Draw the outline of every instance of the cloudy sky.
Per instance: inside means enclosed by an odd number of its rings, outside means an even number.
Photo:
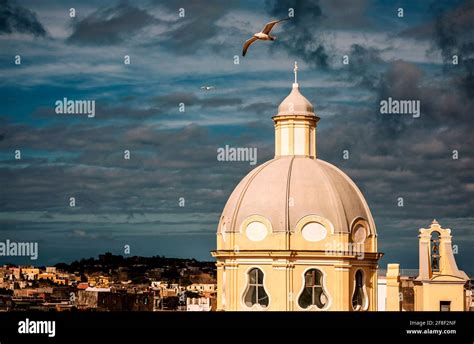
[[[397,261],[405,268],[417,268],[417,232],[435,218],[445,227],[452,228],[459,267],[473,274],[474,214],[474,99],[474,1],[411,1],[329,0],[295,1],[286,0],[248,1],[187,0],[175,1],[22,1],[0,0],[0,240],[39,241],[39,259],[34,264],[51,264],[95,255],[107,251],[122,253],[124,245],[131,245],[131,254],[191,257],[210,261],[209,251],[214,248],[217,222],[228,196],[241,178],[254,167],[247,162],[217,162],[217,148],[225,146],[258,148],[258,164],[273,158],[273,115],[291,87],[293,60],[299,61],[301,91],[314,105],[320,120],[318,127],[318,156],[344,170],[363,191],[377,224],[380,251],[385,253],[381,266]],[[287,17],[289,7],[294,9],[295,18],[275,28],[276,41],[255,43],[237,65],[233,56],[240,56],[242,43],[271,19]],[[386,98],[420,100],[422,116],[380,114],[379,102]],[[55,114],[55,102],[64,98],[96,101],[96,116]],[[199,89],[202,85],[214,85],[212,92]],[[131,151],[131,160],[124,160],[124,149]],[[343,160],[343,150],[351,152],[349,160]],[[70,196],[76,199],[76,207],[69,207]],[[15,159],[15,150],[21,150],[21,160]],[[185,112],[179,112],[179,103],[185,103]],[[404,207],[398,207],[398,198],[403,197]],[[130,64],[124,64],[124,55],[130,56]],[[348,56],[350,64],[342,64],[344,55]],[[15,64],[16,55],[21,56],[21,64]],[[458,63],[453,65],[453,55],[458,55]],[[184,207],[179,206],[180,197],[185,199]],[[179,16],[179,8],[184,8],[184,17]],[[398,16],[398,8],[403,8],[403,17]],[[7,260],[24,263],[29,259]]]

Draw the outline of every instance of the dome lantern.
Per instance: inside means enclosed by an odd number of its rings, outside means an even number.
[[[294,74],[295,78],[291,92],[282,102],[278,108],[278,114],[273,117],[275,125],[275,157],[293,155],[310,157],[316,159],[316,125],[320,118],[315,115],[313,105],[300,93],[297,77],[298,66],[295,60]]]

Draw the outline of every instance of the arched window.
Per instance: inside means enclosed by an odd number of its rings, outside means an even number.
[[[326,305],[328,300],[323,285],[323,275],[321,271],[316,269],[311,269],[305,272],[304,279],[305,285],[303,290],[298,300],[298,303],[301,308],[307,308],[311,306],[314,306],[320,309],[324,308]]]
[[[248,283],[247,290],[244,297],[244,301],[247,307],[251,307],[255,305],[258,305],[264,308],[268,306],[269,300],[268,296],[265,290],[263,282],[264,276],[263,272],[257,268],[252,268],[248,273]]]
[[[431,254],[431,265],[432,271],[438,272],[439,270],[440,255],[439,254],[440,233],[436,231],[433,231],[431,235],[431,248],[430,246]]]
[[[352,305],[354,310],[360,310],[364,308],[365,308],[364,282],[364,276],[362,271],[358,270],[355,275],[355,284],[354,293],[352,299]]]

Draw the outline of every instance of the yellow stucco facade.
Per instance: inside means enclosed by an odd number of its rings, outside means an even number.
[[[375,311],[377,303],[377,261],[381,255],[376,253],[366,254],[363,259],[358,259],[356,254],[329,253],[324,250],[306,249],[287,250],[221,250],[214,251],[213,255],[217,258],[218,310],[236,311],[241,310],[300,311],[308,310],[321,311],[328,310],[353,311],[352,300],[355,287],[355,271],[362,271],[364,278],[364,300],[361,310]],[[304,280],[305,272],[312,269],[317,269],[322,272],[323,278],[322,282],[324,291],[327,296],[327,302],[322,308],[312,307],[302,308],[297,301],[304,287]],[[257,304],[249,307],[245,304],[244,299],[248,283],[248,272],[253,268],[259,268],[263,273],[263,285],[268,295],[269,302],[267,307],[261,307]]]

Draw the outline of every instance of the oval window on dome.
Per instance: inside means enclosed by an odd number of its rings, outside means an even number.
[[[365,226],[358,224],[355,228],[352,235],[353,241],[357,243],[363,243],[366,239],[367,235],[367,231],[365,227]]]
[[[261,222],[257,221],[253,221],[248,224],[246,228],[246,234],[248,239],[252,241],[260,241],[264,239],[267,235],[268,231],[266,225]]]
[[[327,229],[322,224],[315,222],[311,222],[307,224],[302,228],[302,236],[303,236],[305,240],[312,242],[317,242],[322,240],[326,238],[327,234]]]

